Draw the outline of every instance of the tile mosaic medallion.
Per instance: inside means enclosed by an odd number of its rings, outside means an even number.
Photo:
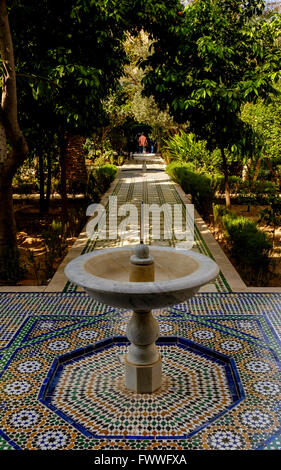
[[[127,391],[124,385],[123,357],[128,346],[124,331],[131,312],[109,308],[96,303],[83,292],[66,293],[0,293],[0,367],[0,414],[1,420],[0,449],[65,450],[107,449],[186,450],[260,450],[281,449],[281,391],[280,294],[201,293],[186,303],[166,310],[154,312],[160,324],[160,336],[158,344],[163,360],[163,385],[155,394],[140,395]]]

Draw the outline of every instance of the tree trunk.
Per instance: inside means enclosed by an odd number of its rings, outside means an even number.
[[[5,173],[1,173],[0,180],[0,259],[4,256],[6,252],[11,250],[16,247],[16,225],[13,207],[12,181]]]
[[[253,178],[254,183],[257,180],[260,168],[261,162],[261,158],[259,158],[257,162],[255,172]]]
[[[222,159],[223,165],[223,170],[225,181],[225,195],[226,207],[229,208],[231,207],[230,191],[229,184],[229,176],[227,160],[225,155],[224,148],[221,148]]]
[[[47,179],[46,198],[46,212],[49,212],[50,201],[51,191],[51,179],[52,173],[51,160],[51,156],[49,152],[48,151],[47,158]]]
[[[2,63],[2,92],[0,114],[0,265],[7,262],[7,252],[15,252],[17,248],[16,237],[16,227],[13,207],[12,192],[12,180],[17,170],[27,157],[28,149],[27,144],[18,124],[17,113],[16,77],[15,70],[13,47],[9,24],[6,4],[6,0],[0,0],[0,51]],[[7,151],[6,138],[11,146],[11,151],[7,155]]]
[[[12,178],[5,174],[5,172],[1,172],[0,181],[0,283],[2,284],[15,285],[22,277],[23,271],[20,267],[19,256],[19,252],[17,247],[16,224],[13,206]]]
[[[44,170],[44,161],[43,156],[40,152],[38,162],[39,160],[39,187],[40,199],[39,204],[40,212],[41,214],[45,212],[46,211],[45,206],[45,194],[44,187],[45,183]]]
[[[87,170],[85,160],[85,153],[84,148],[85,138],[78,135],[73,134],[69,134],[68,139],[65,157],[66,173],[66,184],[68,193],[76,194],[75,193],[76,190],[79,194],[85,192],[87,183]]]
[[[66,151],[68,139],[67,134],[61,131],[60,134],[59,138],[60,158],[60,162],[61,184],[61,200],[62,218],[66,223],[69,219],[68,203],[67,192],[66,169]]]

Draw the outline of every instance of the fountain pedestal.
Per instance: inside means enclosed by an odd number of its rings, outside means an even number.
[[[125,380],[127,388],[138,393],[151,393],[161,387],[162,367],[162,361],[155,343],[159,335],[159,327],[158,323],[153,316],[151,310],[143,310],[141,311],[134,311],[132,317],[127,326],[127,336],[130,342],[128,353],[125,358]]]
[[[134,310],[127,327],[127,335],[130,342],[128,353],[125,359],[126,379],[127,388],[138,393],[151,393],[161,387],[161,359],[155,343],[159,334],[158,324],[152,314],[151,310],[179,304],[195,295],[199,288],[217,277],[219,270],[218,265],[211,259],[194,251],[179,250],[169,247],[162,247],[152,246],[149,251],[149,247],[139,244],[132,253],[131,247],[123,247],[105,250],[97,250],[84,254],[73,260],[66,266],[65,272],[69,280],[83,287],[91,297],[104,304],[119,308]]]

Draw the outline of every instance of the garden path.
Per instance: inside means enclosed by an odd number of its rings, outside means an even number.
[[[117,196],[118,210],[122,204],[132,203],[137,207],[139,215],[141,201],[150,204],[182,204],[185,211],[185,205],[190,203],[190,199],[183,191],[180,186],[173,182],[165,172],[165,163],[159,156],[147,157],[146,169],[143,168],[143,156],[138,155],[120,168],[119,174],[109,189],[103,196],[100,202],[106,209],[106,213],[108,213],[109,196]],[[216,281],[200,288],[200,292],[281,292],[281,287],[247,287],[201,217],[195,209],[194,214],[194,244],[193,249],[214,259],[220,268],[220,273]],[[68,282],[64,274],[64,268],[68,262],[81,254],[97,249],[128,245],[135,245],[139,239],[139,228],[135,226],[135,231],[124,238],[124,232],[115,240],[106,239],[102,240],[87,238],[86,225],[47,286],[0,286],[0,292],[69,292],[82,290]],[[171,240],[162,239],[155,241],[150,238],[146,243],[175,246],[175,235],[172,229],[172,222],[165,214],[165,229],[173,234]],[[124,214],[118,218],[118,224],[124,218]]]
[[[136,205],[139,215],[141,202],[149,204],[157,204],[161,206],[165,204],[181,204],[185,212],[185,204],[191,203],[188,197],[177,184],[175,184],[165,172],[165,166],[163,161],[154,159],[148,163],[145,171],[142,164],[139,160],[132,160],[121,167],[117,178],[109,190],[102,199],[101,203],[108,209],[109,196],[117,196],[118,210],[122,204],[130,203]],[[213,258],[219,264],[221,271],[216,281],[201,288],[201,292],[221,292],[242,291],[248,289],[213,237],[199,214],[195,211],[194,244],[193,249]],[[68,282],[64,274],[64,267],[70,260],[79,255],[97,249],[127,245],[135,245],[139,239],[139,231],[138,227],[125,237],[123,231],[117,240],[110,240],[88,239],[85,227],[48,286],[45,290],[48,292],[57,291],[71,292],[80,289]],[[164,218],[166,231],[171,234],[171,239],[166,239],[162,236],[161,240],[145,240],[147,244],[168,245],[175,246],[176,238],[172,228],[172,221],[165,210]],[[124,216],[118,217],[118,226]]]

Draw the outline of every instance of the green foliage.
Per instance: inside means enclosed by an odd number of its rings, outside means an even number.
[[[271,181],[264,181],[258,180],[249,182],[248,180],[243,181],[242,178],[234,175],[229,176],[229,182],[230,192],[234,195],[238,196],[240,201],[245,202],[246,198],[251,198],[251,202],[252,201],[259,203],[265,203],[268,201],[268,197],[278,194],[279,188],[277,184]],[[223,194],[225,185],[224,176],[216,175],[213,179],[213,187],[218,193]]]
[[[118,168],[114,165],[110,164],[105,164],[95,169],[89,173],[88,182],[88,188],[87,193],[89,198],[94,199],[99,197],[106,192],[112,182],[116,177],[118,172]]]
[[[71,2],[64,0],[58,2],[41,0],[31,1],[27,5],[21,2],[14,2],[10,9],[10,20],[17,63],[19,99],[24,106],[27,120],[41,112],[41,126],[45,128],[60,126],[64,129],[82,133],[93,127],[104,114],[101,101],[118,82],[126,56],[123,45],[127,25],[117,16],[116,8],[121,13],[124,9],[124,3],[96,1],[81,1]]]
[[[225,205],[215,204],[213,204],[213,211],[214,223],[218,225],[222,225],[222,217],[227,214],[230,214],[228,210]]]
[[[214,197],[214,190],[211,184],[211,178],[206,175],[200,174],[193,172],[189,163],[181,164],[174,162],[166,166],[166,171],[173,180],[179,184],[186,193],[192,195],[192,200],[200,214],[207,219],[210,215],[212,210],[212,205]]]
[[[13,192],[17,194],[31,194],[37,192],[38,192],[39,187],[38,185],[38,181],[33,171],[26,168],[21,168],[16,174],[13,179]]]
[[[44,240],[46,253],[45,257],[46,275],[47,278],[51,277],[54,273],[55,267],[55,263],[60,260],[66,255],[68,246],[67,243],[67,239],[69,228],[69,224],[64,224],[59,221],[53,220],[51,224],[42,234]]]
[[[180,133],[176,134],[165,142],[164,149],[166,155],[169,161],[176,160],[180,162],[187,162],[192,164],[195,170],[201,170],[205,172],[214,170],[218,166],[220,158],[220,153],[218,150],[211,152],[207,149],[207,140],[198,140],[194,134],[181,131]]]
[[[267,237],[265,233],[258,229],[255,223],[244,217],[238,216],[232,213],[227,213],[222,216],[222,223],[226,233],[230,246],[230,250],[232,255],[240,265],[242,271],[246,272],[251,281],[255,280],[256,281],[261,280],[261,277],[266,274],[269,269],[270,262],[270,258],[269,256],[272,249],[272,242]]]
[[[281,202],[280,198],[272,196],[270,197],[269,198],[270,206],[266,208],[265,208],[259,212],[259,218],[258,223],[262,222],[271,227],[272,227],[273,237],[273,243],[274,245],[275,237],[275,230],[279,227],[281,226]]]
[[[247,103],[242,107],[241,114],[242,120],[250,124],[255,131],[260,144],[251,163],[253,167],[255,167],[257,158],[269,158],[273,167],[279,164],[281,157],[281,143],[280,139],[281,127],[281,84],[280,82],[275,86],[276,90],[270,97],[271,101],[260,99],[255,103]]]
[[[242,178],[234,175],[230,176],[229,177],[229,184],[230,192],[233,193],[239,193],[242,186],[243,185]],[[225,180],[224,176],[217,176],[216,180],[215,181],[215,188],[220,194],[224,193],[225,184]]]
[[[225,155],[227,149],[232,160],[235,154],[240,160],[246,155],[251,156],[256,146],[253,129],[249,123],[241,119],[240,110],[245,102],[256,101],[258,97],[267,98],[274,90],[274,86],[278,80],[280,71],[281,49],[277,42],[281,29],[280,15],[263,17],[264,3],[259,0],[235,0],[231,1],[211,0],[197,0],[188,3],[183,13],[178,16],[177,24],[171,24],[154,44],[154,53],[145,60],[143,66],[147,68],[143,81],[146,95],[153,95],[160,109],[164,109],[168,106],[171,114],[178,123],[190,123],[190,130],[201,140],[207,139],[209,149],[219,148],[221,152],[223,173],[227,177],[229,163]],[[231,204],[227,184],[225,192],[227,205]]]

